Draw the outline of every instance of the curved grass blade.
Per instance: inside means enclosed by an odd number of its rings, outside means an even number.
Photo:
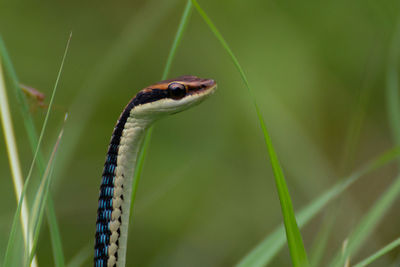
[[[355,267],[364,267],[372,263],[379,258],[384,255],[388,253],[397,247],[400,246],[400,238],[397,238],[397,239],[393,241],[384,247],[373,254],[362,261],[352,266]]]
[[[169,53],[168,57],[161,79],[162,80],[166,79],[169,73],[171,65],[176,53],[178,46],[180,43],[191,13],[192,8],[192,4],[190,0],[188,0],[181,18],[172,46]],[[133,180],[133,184],[131,200],[131,205],[130,209],[132,214],[137,189],[140,179],[145,159],[150,142],[153,129],[153,127],[150,127],[147,132],[145,136],[144,141],[139,154],[136,166]]]
[[[196,0],[192,0],[193,4],[202,18],[209,27],[231,58],[251,96],[264,137],[268,152],[270,157],[270,161],[273,168],[275,180],[280,201],[285,227],[288,244],[292,260],[293,266],[309,266],[307,255],[299,229],[295,217],[292,203],[281,166],[280,165],[277,155],[273,146],[272,141],[268,132],[262,115],[253,92],[248,82],[247,78],[236,57],[218,30],[202,8],[201,8]]]
[[[23,181],[19,158],[13,128],[6,90],[3,76],[2,61],[0,60],[0,112],[1,120],[4,132],[5,141],[7,148],[8,157],[13,179],[14,187],[17,198],[17,200],[19,207],[20,212],[22,209],[21,220],[22,231],[25,243],[25,249],[29,251],[29,244],[31,240],[30,234],[28,229],[29,217],[27,205],[26,201],[24,201],[22,196],[23,188]],[[5,255],[4,262],[11,265],[10,253],[13,243],[8,242]],[[17,228],[17,223],[19,216],[18,216],[12,226],[11,233],[16,232]],[[4,58],[4,53],[2,53],[0,58]]]
[[[296,214],[300,228],[305,225],[320,212],[322,211],[325,206],[343,192],[351,185],[363,176],[389,163],[400,156],[400,147],[395,148],[387,151],[373,160],[363,168],[355,172],[338,183],[297,213]],[[285,234],[283,225],[280,225],[277,229],[267,236],[262,242],[249,252],[237,265],[239,267],[259,267],[267,265],[273,258],[281,250],[285,243]]]

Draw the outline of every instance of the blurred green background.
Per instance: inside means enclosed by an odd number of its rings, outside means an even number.
[[[295,209],[301,208],[359,166],[394,145],[388,124],[385,97],[386,76],[392,40],[397,28],[400,2],[394,0],[338,1],[223,1],[201,0],[201,4],[222,33],[240,61],[254,90],[285,173]],[[219,86],[216,94],[198,107],[161,121],[156,125],[139,187],[128,247],[128,265],[133,266],[230,266],[237,262],[282,221],[279,201],[262,135],[250,97],[230,59],[198,14],[194,10],[168,77],[188,74],[215,79]],[[160,79],[185,3],[180,0],[118,1],[42,1],[38,3],[20,0],[0,2],[0,31],[21,82],[46,94],[48,103],[69,33],[74,32],[43,145],[48,157],[61,127],[65,111],[69,113],[64,136],[58,153],[52,191],[67,261],[83,248],[93,246],[99,186],[108,143],[115,123],[121,111],[138,90]],[[356,184],[336,202],[338,209],[331,206],[301,231],[308,251],[330,210],[336,212],[335,223],[323,261],[328,261],[358,221],[395,177],[395,165],[374,173]],[[3,136],[1,130],[0,155],[1,180],[0,196],[0,254],[2,259],[16,205]],[[392,208],[354,260],[361,259],[399,236],[400,218],[396,208]],[[9,92],[23,172],[27,174],[32,156],[15,97]],[[40,266],[53,266],[48,230],[45,222],[39,241],[38,256]],[[270,266],[287,266],[291,264],[286,246]],[[39,130],[46,111],[32,101],[32,111]],[[376,266],[384,266],[395,261],[400,254],[398,250],[377,261]],[[32,199],[35,193],[32,189],[27,199]],[[91,254],[86,265],[91,265]]]

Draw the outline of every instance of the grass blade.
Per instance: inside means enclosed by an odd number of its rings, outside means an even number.
[[[270,161],[273,168],[275,180],[280,201],[285,227],[288,243],[293,265],[296,266],[309,266],[306,251],[303,242],[296,220],[289,192],[286,183],[283,172],[269,134],[266,127],[263,117],[257,103],[253,92],[248,82],[247,78],[236,57],[220,33],[211,20],[200,6],[196,0],[191,1],[205,22],[224,48],[227,51],[231,58],[251,96],[264,137],[268,152],[270,157]]]
[[[171,65],[176,53],[178,46],[180,43],[191,13],[192,8],[192,4],[190,0],[188,0],[183,13],[172,45],[170,50],[164,70],[161,79],[162,80],[166,79],[169,73]],[[137,189],[140,179],[145,159],[150,142],[153,129],[153,127],[150,127],[147,132],[145,136],[144,141],[139,154],[134,174],[131,201],[131,205],[130,209],[132,214]],[[130,223],[132,224],[133,219]]]
[[[29,174],[32,172],[34,164],[38,154],[44,133],[53,104],[55,96],[68,51],[70,43],[72,36],[72,32],[71,32],[67,41],[64,52],[51,97],[39,138],[33,161],[31,167]],[[50,216],[48,216],[52,229],[51,233],[58,236],[53,237],[52,240],[54,259],[57,266],[64,266],[64,257],[62,251],[61,243],[61,239],[56,221],[55,213],[50,212]],[[32,220],[38,224],[33,227],[33,248],[34,248],[30,254],[35,250],[41,224],[44,209],[47,205],[44,203],[42,203],[42,207],[36,210],[41,213],[38,214],[32,213],[33,218],[37,218],[39,220]],[[47,185],[44,190],[44,197],[42,199],[47,202],[49,191],[50,179],[48,179]],[[51,156],[52,158],[58,147],[58,145],[63,133],[63,128],[62,128]],[[53,162],[51,157],[50,160],[42,177],[42,183],[45,179],[46,175],[46,172],[49,177],[48,170],[50,162]],[[67,118],[67,114],[66,113],[64,120],[64,125]],[[29,256],[29,263],[33,260],[30,258],[34,255]]]
[[[33,259],[35,253],[41,225],[46,204],[46,200],[48,196],[50,187],[53,168],[54,164],[53,164],[56,153],[64,131],[64,126],[67,118],[67,114],[65,117],[64,124],[60,132],[55,145],[52,152],[48,163],[43,177],[38,189],[37,192],[33,208],[32,216],[34,224],[32,228],[33,238],[33,246],[29,256],[29,260],[26,266],[30,266],[30,264]]]
[[[370,264],[382,256],[388,253],[395,248],[399,246],[400,246],[400,238],[397,238],[397,239],[393,241],[387,245],[370,256],[362,261],[354,265],[353,267],[364,267]]]
[[[7,147],[7,151],[14,184],[14,188],[17,198],[18,206],[20,211],[22,208],[21,221],[23,235],[25,242],[25,249],[28,250],[30,246],[29,244],[31,239],[29,235],[28,225],[29,219],[28,211],[26,201],[23,200],[22,191],[23,193],[23,181],[19,158],[13,128],[12,122],[5,85],[3,74],[2,65],[2,58],[4,58],[4,53],[2,53],[0,59],[0,110],[1,120],[4,132],[5,142]],[[10,251],[12,246],[12,242],[8,242],[6,250],[5,263],[9,263]],[[16,232],[17,222],[15,221],[12,226],[11,232]]]
[[[387,151],[373,160],[363,168],[355,172],[334,186],[323,194],[297,213],[296,212],[300,228],[305,225],[320,212],[322,211],[325,206],[343,192],[351,185],[363,176],[389,163],[400,156],[400,148],[395,148]],[[250,266],[255,267],[267,265],[280,250],[281,250],[285,243],[285,234],[283,225],[280,225],[275,231],[270,234],[258,245],[247,254],[237,265],[239,267],[248,267]]]

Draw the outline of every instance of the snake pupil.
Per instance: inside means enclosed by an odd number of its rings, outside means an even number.
[[[179,99],[183,98],[186,94],[186,90],[184,85],[179,83],[170,83],[168,87],[168,93],[170,98],[175,99]]]

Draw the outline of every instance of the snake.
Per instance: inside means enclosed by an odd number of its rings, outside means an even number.
[[[97,214],[94,255],[94,267],[125,267],[126,259],[129,218],[132,190],[133,176],[138,155],[146,133],[151,125],[160,119],[185,110],[200,103],[212,94],[216,88],[216,82],[211,79],[204,79],[194,76],[185,75],[172,79],[160,81],[141,90],[132,98],[122,112],[114,128],[109,145],[104,166],[100,188]]]

